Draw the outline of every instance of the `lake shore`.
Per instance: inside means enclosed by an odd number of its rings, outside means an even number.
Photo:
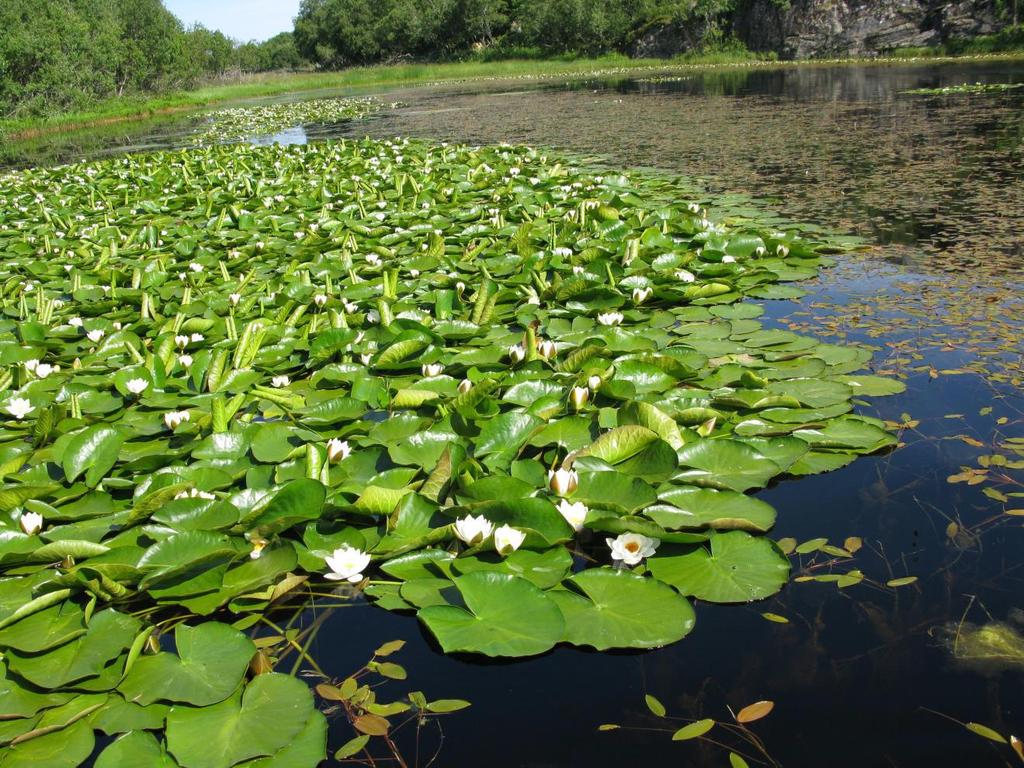
[[[634,59],[621,55],[569,60],[509,60],[490,62],[382,65],[352,68],[336,72],[298,73],[277,73],[247,76],[242,81],[207,86],[197,90],[141,99],[118,99],[100,104],[89,110],[52,117],[0,120],[0,138],[14,142],[85,129],[138,121],[171,114],[195,112],[216,105],[300,93],[308,94],[345,89],[448,84],[463,82],[494,80],[536,80],[613,75],[618,73],[659,72],[693,72],[728,69],[813,67],[842,65],[883,66],[964,61],[1018,60],[1024,58],[1024,51],[960,56],[897,56],[868,59],[830,59],[782,61],[747,54],[739,58],[733,53],[696,55],[672,59]]]

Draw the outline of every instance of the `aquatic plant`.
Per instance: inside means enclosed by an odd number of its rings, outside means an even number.
[[[749,220],[711,221],[699,205],[679,200],[672,179],[592,173],[563,158],[520,147],[481,148],[370,140],[294,147],[218,146],[0,176],[0,331],[0,631],[3,764],[78,765],[94,752],[97,732],[120,736],[98,757],[98,767],[138,762],[198,768],[238,765],[314,765],[325,756],[325,724],[307,686],[260,656],[254,629],[274,608],[333,584],[342,598],[359,590],[384,609],[414,612],[444,650],[510,657],[544,653],[559,642],[602,649],[658,647],[682,639],[696,622],[691,600],[739,604],[771,596],[788,581],[790,561],[768,536],[776,510],[748,493],[778,478],[830,471],[896,443],[882,421],[853,413],[855,398],[899,392],[900,382],[861,373],[871,354],[761,325],[762,307],[742,300],[798,298],[795,282],[813,277],[838,246]]]
[[[332,124],[348,120],[362,118],[387,108],[394,108],[397,104],[388,105],[374,98],[344,98],[316,99],[223,109],[208,113],[200,130],[196,131],[192,139],[194,144],[234,143],[255,137],[275,134],[292,127],[311,124]]]

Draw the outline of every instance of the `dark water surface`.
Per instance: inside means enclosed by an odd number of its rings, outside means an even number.
[[[698,605],[698,628],[681,643],[655,652],[602,654],[562,648],[537,659],[507,663],[443,656],[412,619],[362,605],[337,611],[325,622],[310,651],[328,674],[345,677],[387,639],[410,641],[397,659],[409,668],[410,681],[387,684],[380,697],[421,689],[431,698],[466,698],[474,707],[444,720],[444,740],[435,765],[465,767],[728,766],[728,751],[713,745],[670,741],[676,724],[657,719],[644,707],[644,693],[654,694],[678,717],[728,719],[728,712],[763,698],[777,702],[772,715],[752,726],[776,761],[785,766],[1006,766],[1020,763],[1007,746],[986,740],[936,713],[1024,736],[1024,655],[1019,616],[1024,604],[1024,517],[1004,514],[1023,507],[1024,471],[994,468],[986,482],[971,486],[946,480],[992,452],[991,442],[1024,435],[1023,365],[1024,91],[925,97],[900,93],[909,89],[979,82],[1024,82],[1024,62],[737,71],[671,77],[550,84],[470,84],[387,93],[407,106],[365,122],[291,129],[288,140],[303,141],[339,136],[406,136],[475,143],[518,142],[568,151],[619,167],[653,168],[698,182],[725,210],[746,207],[864,237],[871,246],[811,283],[803,301],[768,303],[768,317],[787,328],[877,347],[874,368],[906,378],[907,393],[877,400],[864,411],[907,426],[895,453],[859,459],[844,470],[777,484],[760,494],[780,512],[774,537],[864,539],[853,563],[833,564],[822,554],[796,559],[794,576],[863,570],[865,582],[848,588],[812,581],[794,582],[771,601],[747,606]],[[8,156],[8,161],[71,157],[187,144],[193,119],[45,142]],[[952,637],[963,616],[965,638],[973,625],[1001,622],[1010,644],[985,661]],[[424,765],[437,746],[436,730],[422,733],[419,765]],[[330,739],[334,749],[350,737],[348,723],[338,720]],[[888,579],[912,575],[920,580],[909,587],[885,588]],[[602,723],[664,730],[597,732]],[[411,766],[416,745],[400,742]],[[785,616],[789,624],[767,621],[763,612]],[[753,748],[724,737],[753,759]]]

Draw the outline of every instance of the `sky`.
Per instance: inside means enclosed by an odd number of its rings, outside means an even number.
[[[292,30],[292,21],[299,9],[300,0],[165,0],[165,6],[188,26],[197,22],[210,29],[220,31],[229,37],[244,42],[251,40],[263,41],[281,32]]]

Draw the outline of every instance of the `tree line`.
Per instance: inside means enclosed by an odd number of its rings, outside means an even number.
[[[187,29],[159,0],[0,0],[0,118],[27,117],[82,109],[102,100],[138,94],[151,94],[192,88],[200,81],[232,71],[263,71],[295,68],[303,65],[289,31],[263,43],[238,44],[221,33],[197,25]]]
[[[739,0],[303,0],[295,25],[295,44],[303,57],[324,68],[391,61],[407,57],[452,58],[474,53],[485,56],[546,56],[565,53],[598,54],[626,48],[634,36],[653,23],[691,20],[698,16],[713,23],[728,13]]]

